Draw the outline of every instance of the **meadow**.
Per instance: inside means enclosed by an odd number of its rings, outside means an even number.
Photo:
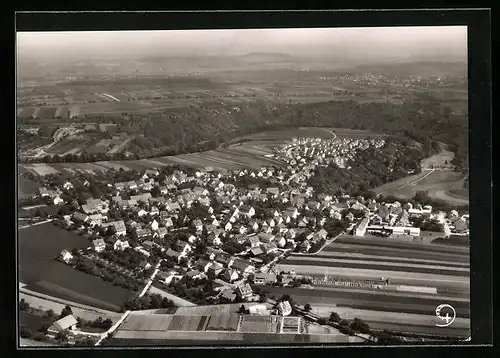
[[[19,281],[26,284],[26,289],[84,304],[114,311],[118,311],[125,300],[133,297],[134,293],[113,285],[97,277],[83,273],[55,259],[60,252],[64,249],[72,250],[73,248],[80,249],[89,247],[91,243],[88,239],[73,232],[69,232],[50,223],[20,229],[18,235],[18,245]]]

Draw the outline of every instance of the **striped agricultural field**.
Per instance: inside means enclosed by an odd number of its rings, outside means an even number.
[[[290,259],[294,259],[297,257],[308,257],[312,259],[317,258],[325,258],[333,260],[340,259],[351,259],[366,260],[382,262],[394,263],[398,263],[402,265],[409,263],[410,264],[418,264],[441,265],[445,264],[447,266],[468,268],[470,263],[452,262],[447,262],[445,263],[441,260],[415,259],[404,257],[384,256],[356,253],[346,252],[342,252],[324,251],[319,254],[311,255],[307,255],[293,254],[289,256]]]

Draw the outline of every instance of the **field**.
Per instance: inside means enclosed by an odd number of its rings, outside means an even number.
[[[32,196],[38,194],[38,189],[40,186],[40,184],[32,180],[19,175],[18,176],[18,198],[23,198]]]
[[[438,238],[432,242],[404,241],[374,237],[358,237],[345,235],[340,237],[330,244],[319,255],[293,254],[279,265],[279,270],[287,271],[294,269],[297,273],[316,277],[319,281],[310,288],[283,288],[273,287],[265,288],[274,295],[290,294],[297,303],[304,304],[309,303],[317,313],[326,315],[330,311],[348,312],[352,310],[360,313],[360,317],[376,329],[386,329],[391,325],[402,331],[463,336],[468,335],[470,309],[469,305],[470,289],[469,249],[467,239],[457,243]],[[436,330],[434,324],[428,324],[436,306],[445,301],[453,306],[462,320],[462,324]],[[334,283],[334,279],[369,280],[380,282],[380,277],[390,277],[390,285],[379,288],[338,286]],[[394,318],[388,321],[384,318],[387,314]],[[326,282],[321,282],[325,275],[330,279]],[[413,314],[412,319],[403,318],[408,314]]]
[[[382,135],[365,131],[336,128],[312,128],[304,128],[270,131],[259,133],[244,137],[234,139],[228,147],[204,152],[146,159],[115,162],[110,161],[90,163],[23,164],[19,165],[20,169],[28,171],[38,175],[43,175],[65,171],[71,174],[84,173],[90,173],[100,171],[118,170],[122,168],[126,170],[141,170],[149,168],[156,168],[167,165],[181,164],[197,168],[208,167],[225,170],[244,169],[257,169],[263,166],[283,166],[282,162],[265,156],[272,154],[272,148],[290,141],[292,137],[305,137],[310,136],[324,138],[333,138],[332,130],[339,137],[369,137]],[[62,149],[53,149],[60,152],[68,150],[69,146]],[[115,147],[109,151],[119,151],[124,149]],[[124,138],[118,137],[122,143],[128,140]],[[112,143],[118,146],[119,139]]]
[[[113,311],[119,310],[122,303],[127,299],[133,296],[132,292],[116,286],[97,277],[80,272],[65,264],[54,259],[63,249],[85,248],[91,245],[88,239],[55,226],[49,223],[19,230],[18,242],[19,252],[19,281],[25,283],[27,289],[68,300]]]
[[[454,172],[445,170],[441,171],[437,170],[424,171],[420,174],[407,177],[401,179],[381,186],[374,189],[374,192],[386,195],[393,195],[402,198],[410,198],[414,196],[417,191],[427,191],[429,196],[435,199],[441,199],[453,205],[463,205],[469,202],[467,197],[452,196],[447,193],[453,190],[460,190],[463,195],[464,190],[463,186],[464,180],[462,173]]]

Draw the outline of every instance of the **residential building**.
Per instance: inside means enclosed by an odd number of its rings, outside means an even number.
[[[69,251],[65,249],[64,251],[63,249],[59,255],[59,258],[64,262],[68,264],[70,263],[73,258],[73,256]]]
[[[104,251],[106,247],[105,243],[103,239],[97,239],[92,241],[93,243],[94,249],[96,252],[100,252]]]

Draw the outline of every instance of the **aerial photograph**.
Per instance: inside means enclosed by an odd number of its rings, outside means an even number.
[[[16,32],[16,80],[18,343],[19,347],[136,347],[328,345],[457,344],[470,338],[470,303],[467,26],[390,27],[48,32]]]

